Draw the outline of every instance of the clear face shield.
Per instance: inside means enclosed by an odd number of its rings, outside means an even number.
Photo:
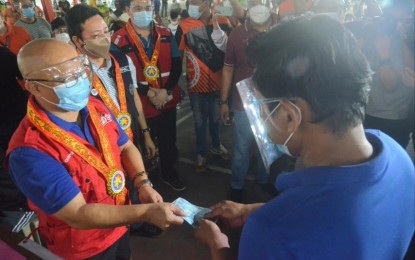
[[[266,99],[259,97],[255,90],[255,84],[251,78],[248,78],[237,83],[236,85],[239,93],[253,133],[267,172],[269,173],[271,164],[284,154],[276,149],[275,145],[269,137],[266,122],[272,113],[267,107],[269,103],[275,105],[274,112],[281,99],[276,98]]]
[[[29,73],[26,80],[28,81],[47,82],[52,82],[65,84],[66,87],[69,88],[75,85],[79,79],[83,79],[87,78],[92,85],[93,81],[93,73],[91,64],[89,60],[86,55],[80,55],[76,57],[56,65],[37,71]]]
[[[91,65],[87,57],[83,55],[81,55],[51,67],[30,73],[31,76],[26,78],[25,80],[35,82],[39,85],[53,90],[58,99],[59,102],[57,103],[44,96],[40,96],[43,100],[65,111],[78,111],[82,109],[87,105],[92,79],[92,70]]]

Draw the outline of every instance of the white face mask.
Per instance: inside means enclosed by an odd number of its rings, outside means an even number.
[[[188,12],[189,16],[195,19],[199,19],[201,15],[200,11],[199,10],[199,6],[197,5],[189,5]]]
[[[274,143],[276,149],[281,153],[294,157],[290,152],[287,145],[297,128],[299,126],[297,126],[292,133],[291,133],[283,144],[280,144]],[[274,129],[280,132],[284,132],[271,120],[270,119],[273,113],[276,113],[281,104],[278,104],[268,115],[264,122],[265,125],[269,119],[271,124],[274,128]],[[289,101],[297,110],[299,114],[300,118],[300,124],[302,119],[301,113],[301,110],[294,104],[290,101]]]
[[[64,41],[62,42],[68,43],[70,42],[70,38],[68,34],[69,33],[57,33],[59,34],[55,34],[55,39],[59,40],[60,41]]]
[[[263,5],[258,5],[251,7],[248,11],[248,15],[251,21],[256,24],[261,25],[265,23],[270,18],[271,14],[271,10],[267,7]]]

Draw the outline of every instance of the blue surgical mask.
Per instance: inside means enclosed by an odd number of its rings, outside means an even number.
[[[29,18],[33,18],[35,14],[35,10],[32,8],[23,8],[22,10],[23,16]]]
[[[135,12],[133,15],[134,23],[137,27],[142,28],[149,26],[153,19],[153,12],[151,11],[138,11],[140,12]]]
[[[201,15],[201,13],[199,11],[199,6],[197,5],[189,5],[188,12],[189,16],[195,19],[199,19]]]
[[[87,104],[90,90],[90,83],[85,73],[84,75],[79,78],[78,79],[75,85],[71,87],[67,87],[66,83],[53,87],[48,86],[39,82],[38,83],[43,86],[48,88],[52,88],[59,100],[58,104],[52,102],[42,96],[42,99],[64,110],[69,111],[79,111],[84,108]]]

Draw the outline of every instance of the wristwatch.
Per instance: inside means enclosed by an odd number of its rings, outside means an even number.
[[[219,103],[219,105],[222,105],[226,104],[227,105],[228,104],[228,100],[220,100]]]
[[[148,127],[141,130],[142,135],[143,134],[146,132],[150,132],[150,128]]]
[[[152,182],[148,179],[143,179],[145,180],[141,180],[136,187],[136,190],[139,191],[142,187],[143,186],[147,184],[151,187],[153,187],[153,186]]]

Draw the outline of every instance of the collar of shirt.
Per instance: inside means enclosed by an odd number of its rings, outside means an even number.
[[[68,131],[82,138],[87,141],[91,144],[94,145],[94,140],[90,131],[87,119],[89,115],[89,111],[87,107],[84,107],[83,109],[79,111],[83,125],[83,129],[79,126],[77,122],[69,122],[62,119],[58,117],[47,111],[45,111],[45,112],[51,121],[59,127],[66,131]]]
[[[104,67],[98,68],[97,64],[91,63],[92,65],[93,71],[97,73],[99,71],[104,71],[108,72],[110,69],[112,65],[112,61],[110,57],[106,58],[106,66]]]
[[[385,166],[388,162],[387,158],[389,151],[385,151],[385,147],[383,141],[378,137],[379,133],[375,130],[366,130],[366,137],[373,147],[375,155],[369,160],[360,164],[337,166],[320,166],[312,167],[296,170],[292,172],[284,173],[280,174],[276,180],[276,188],[280,191],[298,187],[331,185],[332,186],[346,186],[352,184],[375,182],[379,180],[384,173]]]

